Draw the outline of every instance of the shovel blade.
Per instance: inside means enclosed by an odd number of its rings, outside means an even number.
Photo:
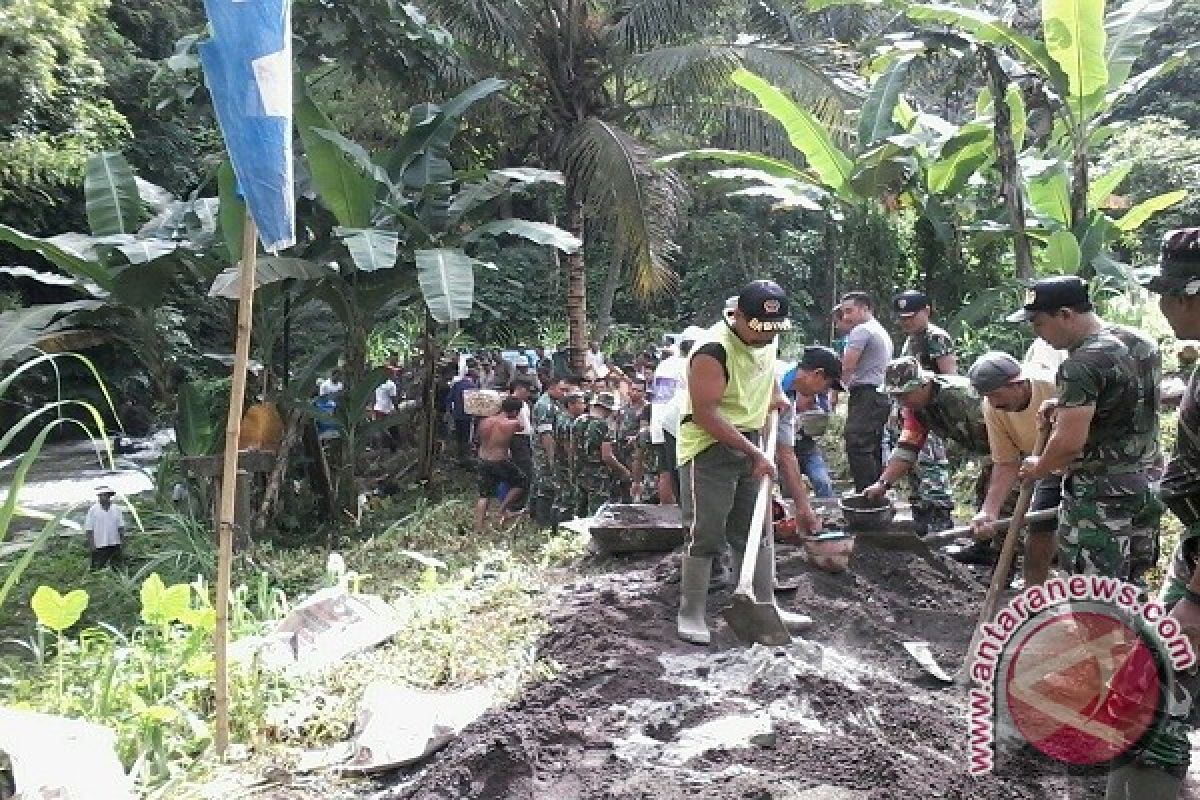
[[[735,592],[730,605],[722,609],[722,616],[740,640],[774,646],[790,644],[792,640],[773,602],[759,602],[749,593]]]
[[[931,651],[927,642],[910,642],[902,643],[905,649],[930,675],[946,683],[955,683],[955,678],[944,671],[938,664]]]

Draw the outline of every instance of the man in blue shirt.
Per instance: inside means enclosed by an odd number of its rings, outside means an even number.
[[[468,366],[466,374],[454,382],[451,388],[448,401],[453,423],[459,464],[467,464],[470,460],[470,446],[472,423],[472,418],[465,408],[464,395],[467,390],[478,388],[478,367],[472,364]]]

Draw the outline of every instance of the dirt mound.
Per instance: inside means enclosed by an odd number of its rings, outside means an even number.
[[[671,798],[838,800],[853,798],[1041,798],[1057,783],[1038,765],[1004,769],[1004,774],[974,778],[965,773],[966,707],[963,692],[934,682],[908,657],[899,642],[924,638],[947,668],[959,665],[984,588],[967,568],[922,549],[860,543],[848,572],[833,576],[810,569],[797,551],[780,552],[780,577],[800,584],[782,603],[813,615],[814,628],[787,648],[748,647],[736,641],[726,626],[714,620],[714,644],[705,649],[684,644],[675,636],[678,555],[610,560],[607,573],[565,588],[557,598],[540,654],[562,668],[553,680],[529,688],[517,702],[485,716],[420,771],[398,774],[380,797],[431,800],[531,798],[538,800]],[[710,594],[710,617],[728,600],[728,591]]]

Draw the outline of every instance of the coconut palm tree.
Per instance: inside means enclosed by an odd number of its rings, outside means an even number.
[[[717,0],[429,0],[427,9],[470,49],[480,71],[509,78],[533,117],[531,150],[565,174],[565,228],[580,239],[603,231],[614,243],[613,269],[626,270],[630,285],[642,297],[671,286],[675,236],[686,197],[683,181],[670,169],[656,166],[647,136],[666,122],[686,121],[686,128],[709,137],[732,137],[729,146],[752,146],[756,137],[787,142],[775,123],[738,98],[727,78],[739,66],[751,67],[808,100],[823,100],[834,113],[855,95],[851,81],[824,71],[839,45],[793,28],[794,38],[738,30],[751,22],[745,4]],[[581,368],[586,338],[586,275],[583,251],[565,256],[566,298],[573,362]]]

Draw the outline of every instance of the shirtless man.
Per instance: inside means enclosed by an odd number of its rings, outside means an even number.
[[[475,532],[481,535],[484,531],[488,507],[498,488],[504,482],[510,487],[506,500],[519,501],[528,483],[528,477],[513,461],[510,446],[514,434],[523,428],[520,413],[524,403],[515,397],[509,396],[502,401],[500,411],[482,421],[479,428],[479,495],[475,511]],[[503,503],[500,524],[504,524]]]

